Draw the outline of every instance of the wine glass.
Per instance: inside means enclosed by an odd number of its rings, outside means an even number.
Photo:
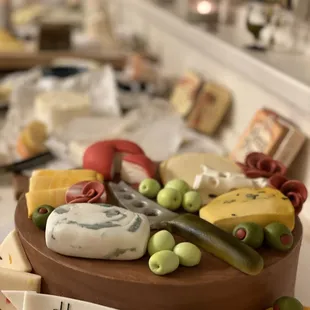
[[[266,47],[262,44],[261,39],[261,33],[264,28],[270,23],[272,16],[272,8],[269,3],[265,3],[261,1],[255,1],[250,5],[247,17],[246,25],[247,29],[252,35],[254,39],[254,43],[246,47],[252,50],[262,51],[266,51]]]

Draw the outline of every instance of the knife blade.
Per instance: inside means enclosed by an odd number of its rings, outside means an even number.
[[[166,209],[162,207],[153,201],[143,196],[121,180],[118,184],[110,182],[108,184],[109,189],[116,199],[121,207],[137,213],[145,214],[148,218],[152,229],[166,229],[172,233],[176,234],[195,244],[209,253],[226,262],[237,269],[249,275],[257,275],[263,270],[264,264],[263,258],[253,249],[230,234],[222,230],[216,226],[202,219],[198,216],[191,214],[179,214]]]
[[[48,151],[31,158],[4,166],[0,166],[0,174],[13,173],[22,172],[20,171],[31,169],[36,167],[47,163],[55,158],[53,154]]]
[[[121,207],[129,210],[136,213],[141,213],[147,216],[151,226],[151,229],[159,229],[163,224],[163,223],[173,219],[174,218],[179,216],[179,214],[162,207],[153,201],[147,198],[136,191],[132,187],[128,186],[125,182],[121,181],[118,184],[110,182],[108,183],[108,187],[115,197],[119,203]]]

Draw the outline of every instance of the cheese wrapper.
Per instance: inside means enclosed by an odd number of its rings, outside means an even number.
[[[96,172],[96,171],[88,169],[82,169],[62,170],[61,170],[41,169],[40,169],[33,171],[32,176],[33,177],[38,176],[42,176],[55,177],[53,176],[62,177],[72,177],[78,175],[83,175],[86,177],[93,177],[98,181],[103,182],[103,178],[102,174]]]
[[[30,192],[34,191],[38,191],[42,190],[69,187],[79,182],[84,181],[101,181],[100,178],[100,174],[99,176],[99,180],[97,179],[99,175],[95,172],[92,173],[94,174],[84,174],[82,170],[81,173],[79,173],[68,175],[62,174],[64,175],[44,176],[34,176],[30,178],[30,182],[29,189]]]
[[[65,188],[60,188],[43,190],[31,191],[27,193],[26,192],[26,197],[28,212],[28,217],[30,218],[35,209],[42,205],[49,205],[55,208],[65,204],[66,203],[65,201],[66,193],[69,187],[63,187]]]

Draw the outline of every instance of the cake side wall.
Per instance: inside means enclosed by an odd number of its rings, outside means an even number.
[[[255,310],[267,309],[279,296],[293,296],[300,245],[300,241],[289,255],[267,268],[258,276],[241,275],[233,279],[225,279],[225,270],[223,270],[223,277],[212,283],[199,283],[195,285],[187,286],[180,279],[180,285],[158,285],[150,283],[130,283],[130,268],[128,274],[124,274],[124,281],[119,281],[106,277],[101,277],[91,273],[91,263],[89,270],[81,271],[75,270],[69,266],[62,265],[43,255],[32,246],[21,235],[21,240],[27,255],[33,266],[34,272],[42,276],[42,293],[61,296],[99,304],[122,310],[144,310],[147,306],[149,310],[163,309],[168,310],[197,310],[207,307],[211,310],[246,310],[250,309]]]
[[[234,103],[229,116],[227,117],[216,138],[218,142],[223,144],[228,150],[232,150],[236,144],[238,138],[243,132],[251,119],[257,110],[263,107],[268,107],[296,123],[309,138],[310,134],[310,114],[299,109],[297,105],[273,94],[260,87],[252,81],[250,76],[246,76],[222,64],[213,58],[198,46],[190,45],[181,33],[177,37],[171,29],[145,14],[141,14],[141,10],[135,5],[135,1],[117,0],[113,3],[119,13],[121,24],[126,25],[135,32],[140,34],[147,39],[151,49],[154,53],[158,54],[162,62],[162,68],[164,72],[170,75],[176,75],[184,73],[187,69],[193,69],[200,73],[207,79],[216,81],[231,89],[234,99]],[[309,188],[310,186],[310,144],[307,140],[298,157],[291,166],[290,171],[292,177],[303,180]],[[302,216],[306,222],[310,219],[310,202],[305,205]],[[305,234],[310,234],[310,230],[305,226]],[[263,79],[268,79],[268,75],[260,77]]]

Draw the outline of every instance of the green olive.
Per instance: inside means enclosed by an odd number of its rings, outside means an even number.
[[[266,243],[272,248],[281,251],[286,251],[290,250],[293,244],[294,240],[293,236],[289,228],[283,224],[278,222],[274,222],[266,226],[264,230]]]
[[[245,223],[242,223],[235,227],[233,231],[233,235],[241,241],[253,248],[258,248],[262,246],[264,239],[264,232],[263,228],[259,225],[255,223],[249,222]]]
[[[39,229],[44,230],[45,230],[48,217],[52,213],[54,209],[52,206],[48,205],[41,205],[33,212],[32,216],[32,220],[33,222]]]
[[[296,298],[284,296],[284,297],[279,298],[273,305],[273,310],[302,310],[304,309],[303,306]]]

